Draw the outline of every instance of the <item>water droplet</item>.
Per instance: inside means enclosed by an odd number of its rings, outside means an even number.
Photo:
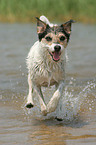
[[[22,76],[24,76],[24,73],[22,73]]]
[[[92,109],[90,106],[89,110],[91,111]]]

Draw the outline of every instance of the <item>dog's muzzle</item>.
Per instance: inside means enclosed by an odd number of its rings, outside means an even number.
[[[56,62],[60,60],[61,50],[61,46],[57,45],[54,46],[54,51],[52,52],[49,51],[49,53],[52,57],[52,59]]]
[[[61,46],[57,45],[54,47],[54,48],[56,52],[59,52],[61,50]]]

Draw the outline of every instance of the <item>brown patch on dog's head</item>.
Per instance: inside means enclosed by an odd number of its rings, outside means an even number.
[[[44,47],[48,52],[48,53],[52,59],[56,62],[58,62],[60,59],[61,54],[64,52],[64,48],[66,48],[67,44],[68,44],[71,32],[71,26],[74,21],[72,20],[69,21],[59,26],[57,25],[53,25],[53,27],[49,26],[50,24],[49,25],[44,22],[38,18],[36,16],[37,22],[37,30],[39,41],[41,41],[44,45],[46,47]]]
[[[72,33],[71,32],[71,27],[72,23],[76,22],[73,20],[69,20],[69,21],[61,25],[62,28],[63,26],[64,31],[68,34]]]
[[[53,43],[59,43],[63,45],[64,45],[64,41],[66,44],[65,44],[66,46],[68,42],[70,37],[71,29],[71,24],[76,21],[71,20],[65,23],[60,26],[56,26],[50,27],[49,25],[42,21],[37,17],[36,16],[37,22],[37,30],[39,41],[43,40],[42,39],[45,41],[42,41],[50,45]]]
[[[41,39],[44,38],[46,34],[50,31],[50,29],[49,25],[40,20],[38,17],[36,17],[37,21],[37,31],[39,39],[39,41],[43,40]]]

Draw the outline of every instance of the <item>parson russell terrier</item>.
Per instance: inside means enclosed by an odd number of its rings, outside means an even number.
[[[35,42],[35,43],[31,48],[27,58],[28,75],[29,93],[27,99],[26,107],[28,108],[32,108],[34,106],[33,95],[33,93],[34,89],[37,93],[40,101],[41,111],[43,115],[47,115],[49,113],[54,112],[58,104],[60,98],[62,94],[64,86],[65,72],[65,70],[64,69],[66,60],[65,59],[65,49],[69,41],[71,30],[71,24],[75,21],[71,20],[59,26],[57,24],[53,24],[49,22],[49,21],[45,16],[41,16],[40,19],[37,17],[36,16],[37,22],[37,30],[39,41]],[[56,86],[56,90],[53,95],[48,104],[45,103],[41,88],[42,86],[45,87],[51,86],[54,85]]]

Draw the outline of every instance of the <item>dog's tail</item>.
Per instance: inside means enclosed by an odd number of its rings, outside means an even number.
[[[40,20],[44,22],[50,26],[51,27],[56,26],[58,25],[50,23],[48,19],[43,15],[41,17],[40,15]]]

